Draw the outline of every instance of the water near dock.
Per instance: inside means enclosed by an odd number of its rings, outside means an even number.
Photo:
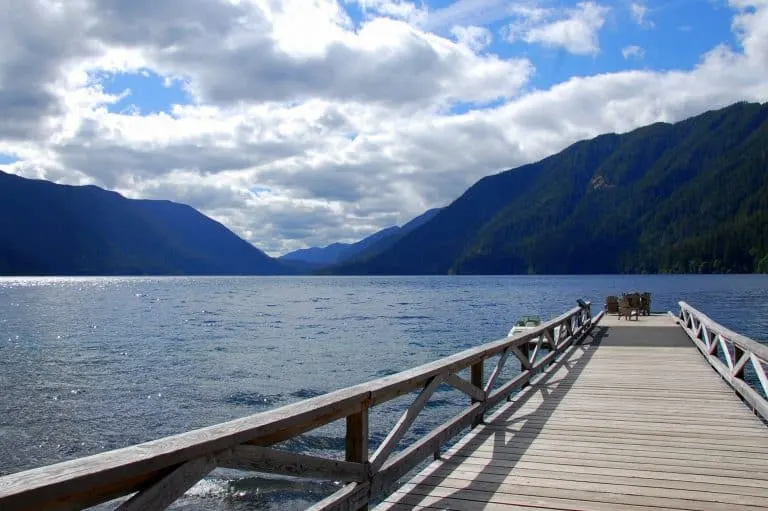
[[[632,290],[651,291],[655,310],[675,309],[677,300],[686,300],[723,324],[755,339],[768,339],[768,279],[764,276],[610,276],[602,277],[427,277],[405,278],[178,278],[0,279],[0,383],[5,391],[0,396],[0,475],[120,447],[254,413],[412,367],[504,335],[517,317],[534,313],[548,318],[572,307],[580,296],[599,302],[607,295]],[[300,507],[330,491],[324,484],[265,483],[243,474],[217,472],[175,507],[237,509]],[[415,425],[411,433],[417,436],[466,405],[465,397],[448,394],[431,399],[424,421]],[[311,434],[298,441],[302,452],[330,453],[343,451],[343,433],[329,429],[327,435]],[[386,432],[396,418],[397,401],[372,414],[371,430]]]

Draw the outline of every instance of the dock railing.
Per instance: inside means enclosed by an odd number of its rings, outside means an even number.
[[[680,310],[678,318],[686,332],[710,364],[734,389],[740,396],[764,421],[768,422],[768,379],[765,374],[768,366],[768,346],[764,345],[724,327],[685,302],[679,302]],[[757,378],[757,388],[753,388],[744,378],[748,364]]]
[[[551,364],[560,359],[564,351],[587,333],[603,313],[592,319],[590,304],[581,302],[580,306],[519,336],[503,338],[406,371],[243,418],[129,447],[0,477],[0,507],[3,511],[65,509],[80,509],[133,494],[116,508],[122,511],[164,509],[215,468],[221,467],[345,482],[340,490],[315,505],[312,509],[360,509],[430,455],[439,456],[441,446],[464,430],[482,422],[484,412],[497,405],[526,384],[536,375],[554,369]],[[469,396],[468,408],[399,451],[397,446],[440,384],[446,384]],[[341,419],[346,419],[345,460],[337,460],[281,450],[271,446]],[[369,455],[368,409],[420,389],[417,396],[375,451]],[[500,377],[509,357],[520,361],[520,372],[502,385]],[[499,359],[485,382],[484,362],[497,355]],[[470,377],[469,381],[457,373],[468,368]]]

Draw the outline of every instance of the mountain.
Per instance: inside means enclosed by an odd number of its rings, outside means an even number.
[[[379,231],[355,243],[334,243],[324,247],[313,247],[294,251],[281,256],[280,260],[290,264],[295,263],[304,263],[306,268],[312,268],[317,269],[374,254],[386,249],[397,239],[430,220],[439,211],[439,207],[427,211],[402,226],[392,226]]]
[[[271,258],[220,224],[188,206],[167,201],[127,199],[116,193],[93,186],[67,186],[39,180],[26,179],[0,171],[0,257],[0,275],[135,275],[180,274],[283,274],[292,271],[283,264]]]
[[[399,231],[399,227],[394,226],[386,228],[371,235],[355,243],[333,243],[325,247],[312,247],[298,250],[282,255],[279,259],[285,261],[301,261],[312,265],[325,266],[341,262],[355,256],[355,255],[381,240],[392,236]]]
[[[377,255],[334,268],[338,274],[558,274],[692,272],[741,272],[768,271],[768,104],[739,103],[720,110],[711,111],[675,124],[657,123],[622,135],[608,134],[575,144],[543,160],[481,179],[431,220],[401,238]]]

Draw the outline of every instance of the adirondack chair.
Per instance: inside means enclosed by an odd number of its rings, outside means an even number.
[[[641,313],[644,315],[651,315],[651,293],[645,292],[640,295],[641,301]]]
[[[618,319],[625,318],[628,320],[631,320],[633,315],[636,320],[640,319],[639,318],[639,307],[633,306],[629,296],[625,295],[618,299]]]

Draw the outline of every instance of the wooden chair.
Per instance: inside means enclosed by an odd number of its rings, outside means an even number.
[[[618,301],[618,317],[619,321],[624,316],[627,320],[631,320],[633,315],[637,321],[639,319],[638,312],[638,308],[632,306],[631,301],[627,295],[621,297]]]
[[[640,295],[641,299],[641,314],[650,316],[651,312],[651,293],[645,292]]]
[[[606,314],[618,314],[618,296],[609,296],[606,298],[605,309]]]

